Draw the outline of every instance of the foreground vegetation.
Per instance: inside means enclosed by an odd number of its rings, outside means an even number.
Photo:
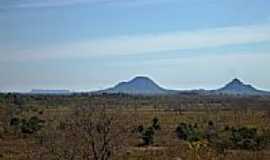
[[[208,96],[184,94],[173,96],[161,96],[151,97],[120,95],[95,95],[81,94],[65,96],[26,95],[14,94],[1,94],[0,99],[0,159],[6,160],[10,159],[15,160],[87,160],[165,160],[210,160],[214,159],[227,160],[270,160],[270,97],[248,97],[219,95],[215,96]]]

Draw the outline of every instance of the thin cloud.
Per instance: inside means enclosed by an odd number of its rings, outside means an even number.
[[[152,53],[158,53],[170,51],[183,50],[188,49],[188,50],[204,48],[211,48],[232,45],[250,44],[270,41],[270,24],[264,25],[242,26],[227,27],[183,32],[161,33],[137,35],[127,35],[102,39],[96,39],[68,44],[57,44],[57,46],[49,46],[41,49],[31,50],[10,51],[6,50],[5,53],[10,53],[6,56],[6,60],[19,59],[15,57],[23,57],[27,60],[32,59],[42,59],[83,58],[88,58],[102,56],[131,55],[136,55]]]

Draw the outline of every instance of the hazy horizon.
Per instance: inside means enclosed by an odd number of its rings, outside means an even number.
[[[154,81],[156,84],[164,89],[171,90],[185,91],[186,90],[202,90],[200,89],[207,90],[216,90],[222,88],[229,83],[236,79],[240,80],[241,82],[247,85],[250,85],[262,91],[269,91],[262,88],[258,88],[258,87],[253,85],[253,84],[248,83],[237,77],[234,78],[229,81],[225,82],[224,84],[218,85],[214,87],[213,86],[204,87],[200,86],[192,88],[172,88],[168,87],[165,85],[161,84],[153,79],[152,77],[145,75],[138,75],[136,76],[135,76],[130,79],[120,81],[115,83],[110,86],[105,86],[101,88],[95,89],[76,90],[67,88],[34,88],[27,90],[22,91],[16,90],[12,90],[0,91],[0,93],[8,93],[12,92],[17,93],[28,93],[34,91],[38,91],[36,92],[43,91],[61,91],[80,92],[93,92],[112,88],[123,82],[129,82],[133,80],[138,77],[145,77],[150,79]]]
[[[208,0],[204,1],[198,0],[184,1],[180,0],[99,0],[13,0],[0,2],[0,92],[16,91],[21,92],[27,92],[33,89],[68,89],[74,91],[90,91],[108,88],[122,81],[127,81],[137,76],[147,76],[163,87],[171,89],[183,90],[188,89],[216,89],[223,86],[234,78],[238,78],[247,84],[251,84],[257,88],[270,91],[270,77],[269,73],[270,63],[270,1],[266,0],[247,1],[243,0]]]

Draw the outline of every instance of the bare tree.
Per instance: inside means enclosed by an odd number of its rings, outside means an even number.
[[[42,137],[44,142],[45,150],[49,153],[44,156],[43,155],[43,159],[49,159],[63,160],[61,159],[70,160],[109,160],[125,151],[126,141],[129,135],[130,131],[129,125],[127,123],[130,118],[127,118],[128,115],[123,114],[118,110],[108,110],[104,107],[100,108],[93,107],[82,107],[75,109],[72,113],[62,120],[60,124],[48,131],[45,137]],[[50,154],[50,157],[46,156]]]

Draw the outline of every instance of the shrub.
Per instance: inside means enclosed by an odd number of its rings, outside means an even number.
[[[15,127],[16,130],[20,130],[23,133],[28,134],[32,134],[40,130],[43,126],[44,121],[39,119],[38,117],[34,116],[32,117],[28,120],[24,119],[14,118],[11,119],[10,124],[11,126]]]
[[[156,130],[161,130],[161,128],[160,124],[159,119],[155,117],[152,121],[152,127]]]
[[[141,133],[145,130],[144,129],[143,125],[139,125],[137,129],[138,132]]]
[[[260,137],[257,133],[257,129],[256,128],[252,128],[243,127],[236,129],[232,129],[232,133],[231,140],[234,146],[234,148],[245,149],[250,150],[254,150],[259,149],[260,146],[262,142]]]
[[[185,123],[182,123],[178,125],[176,129],[176,134],[179,139],[185,140],[191,142],[198,141],[202,139],[202,135],[201,132],[200,132],[195,128],[191,125],[189,125]]]
[[[143,141],[143,145],[149,145],[154,143],[154,139],[155,131],[157,131],[161,129],[159,119],[155,117],[152,121],[152,125],[146,128],[145,129],[143,125],[139,125],[138,127],[133,130],[133,133],[138,133],[140,137]]]
[[[20,125],[20,119],[16,117],[14,119],[13,117],[10,121],[10,126],[15,126],[16,127]]]
[[[142,138],[144,142],[144,145],[149,145],[154,143],[154,137],[153,137],[155,133],[154,130],[154,128],[150,127],[148,127],[142,134]]]
[[[224,151],[226,149],[234,149],[253,150],[259,150],[264,148],[266,144],[267,144],[265,138],[266,140],[265,135],[259,135],[256,128],[249,128],[245,127],[237,128],[232,128],[226,127],[226,130],[223,131],[218,134],[217,137],[209,141],[213,147],[214,148],[220,151]]]

